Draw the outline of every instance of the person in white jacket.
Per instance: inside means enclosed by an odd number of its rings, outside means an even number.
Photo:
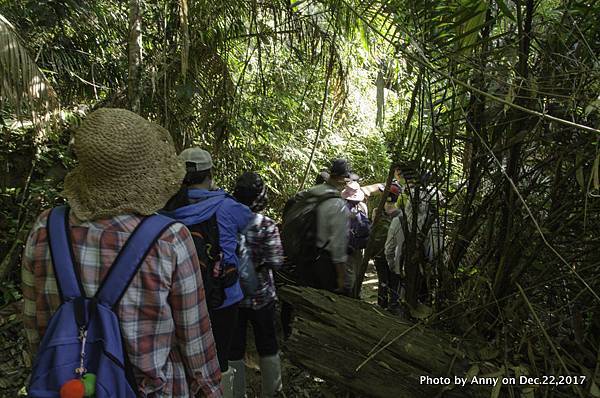
[[[403,279],[405,275],[404,264],[405,256],[410,255],[405,250],[406,233],[410,234],[413,227],[413,221],[414,213],[411,200],[407,199],[410,195],[404,195],[405,200],[404,211],[400,211],[398,215],[393,219],[390,225],[385,246],[385,254],[387,262],[391,272],[389,287],[392,291],[392,296],[390,304],[390,311],[394,313],[401,313],[398,300],[406,298],[406,287],[403,283]],[[432,224],[428,219],[429,215],[429,206],[430,202],[434,197],[429,189],[421,189],[419,195],[416,226],[417,228],[417,238],[424,234],[423,228],[427,228],[426,237],[423,242],[424,258],[428,261],[432,261],[437,254],[441,245],[439,233],[439,226],[437,220]],[[412,188],[408,187],[406,191]]]

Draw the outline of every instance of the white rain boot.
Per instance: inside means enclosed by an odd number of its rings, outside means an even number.
[[[233,398],[242,398],[246,397],[245,390],[246,390],[245,369],[245,364],[243,360],[234,360],[236,361],[229,360],[229,367],[235,369],[235,374],[233,382]]]
[[[221,373],[221,388],[223,392],[223,398],[234,398],[234,392],[233,388],[235,369],[230,365],[227,371]]]
[[[281,366],[279,354],[274,354],[276,355],[260,358],[261,384],[261,398],[268,398],[275,397],[277,393],[281,391],[283,387],[282,385],[281,372]]]

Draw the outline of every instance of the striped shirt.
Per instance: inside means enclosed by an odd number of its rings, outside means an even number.
[[[192,238],[187,228],[178,223],[170,226],[154,244],[116,309],[126,350],[139,388],[139,395],[145,397],[187,397],[198,396],[221,397],[219,367],[205,299],[200,269]],[[52,315],[61,303],[53,270],[46,227],[49,211],[45,211],[37,219],[28,238],[22,260],[22,278],[24,302],[24,326],[34,356]],[[83,287],[88,298],[94,295],[117,255],[142,218],[135,215],[121,215],[113,218],[82,222],[70,214],[70,232],[75,265],[79,266]]]

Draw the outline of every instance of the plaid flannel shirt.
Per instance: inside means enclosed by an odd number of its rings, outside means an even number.
[[[255,267],[259,267],[266,264],[270,267],[261,268],[257,275],[259,285],[256,293],[251,297],[247,297],[240,303],[240,307],[246,308],[259,309],[270,303],[276,299],[276,292],[272,269],[279,269],[283,264],[283,250],[278,229],[274,221],[268,217],[264,216],[260,214],[256,214],[249,224],[245,233],[246,240]]]
[[[169,227],[155,243],[118,305],[117,312],[126,349],[139,389],[139,395],[145,397],[189,397],[198,396],[221,397],[219,365],[204,295],[204,290],[199,265],[191,235],[186,227],[178,223]],[[49,211],[45,211],[37,219],[28,238],[22,261],[22,277],[24,301],[24,326],[34,356],[52,315],[61,303],[51,261],[46,226]],[[142,218],[135,215],[121,215],[110,219],[82,222],[70,215],[70,228],[75,264],[80,267],[81,279],[86,295],[93,296],[117,255]]]

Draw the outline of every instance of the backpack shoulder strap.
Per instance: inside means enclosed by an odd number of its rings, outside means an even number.
[[[322,204],[332,199],[341,199],[339,192],[333,191],[329,191],[324,194],[316,198],[316,201],[314,202],[314,206],[313,210],[315,210]],[[346,206],[345,202],[343,206]]]
[[[331,191],[328,191],[323,195],[318,198],[318,203],[321,203],[327,200],[336,198],[341,199],[341,196],[339,192],[337,191],[329,190]]]
[[[127,241],[110,268],[108,273],[102,282],[95,296],[97,301],[110,307],[114,307],[119,302],[145,258],[157,239],[176,221],[168,217],[157,214],[145,218],[137,227]]]
[[[63,303],[78,297],[85,296],[78,271],[75,266],[69,230],[69,208],[66,206],[60,206],[51,210],[47,220],[47,229],[49,245],[53,269],[58,287],[59,294]]]
[[[336,198],[341,199],[340,192],[332,190],[328,190],[323,193],[319,195],[317,195],[309,191],[302,192],[303,195],[299,199],[308,205],[318,206],[319,205],[327,200]]]

